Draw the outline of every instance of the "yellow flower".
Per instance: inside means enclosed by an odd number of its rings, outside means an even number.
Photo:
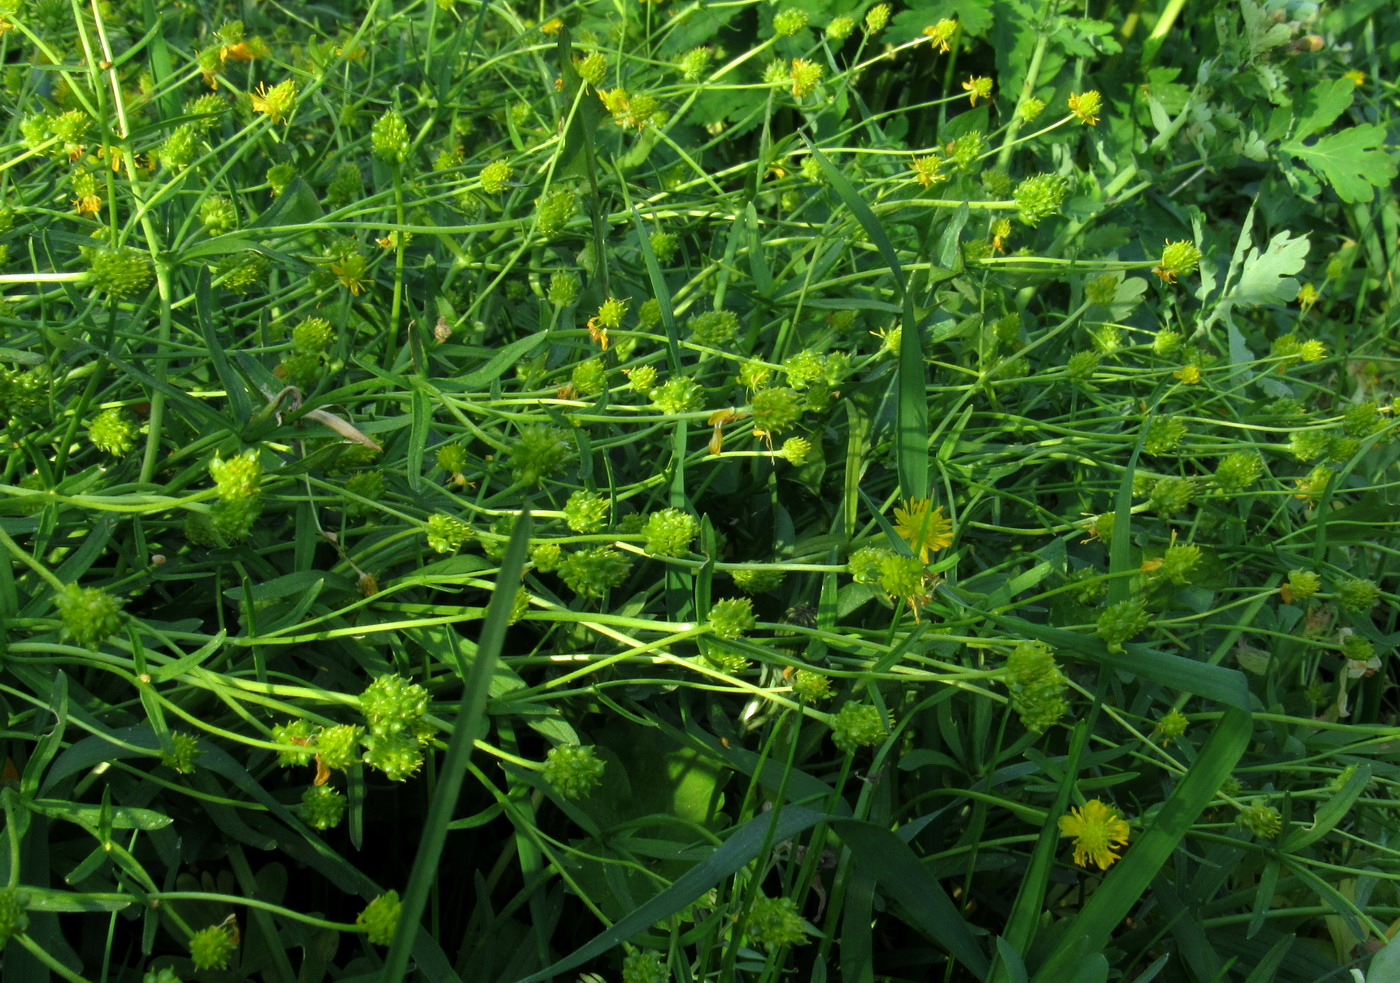
[[[1090,90],[1080,94],[1071,94],[1068,98],[1068,109],[1085,125],[1096,125],[1099,121],[1102,104],[1100,93],[1095,90]]]
[[[1119,816],[1116,810],[1097,799],[1090,799],[1081,808],[1071,809],[1070,814],[1059,818],[1058,823],[1061,835],[1074,838],[1074,863],[1086,868],[1091,861],[1103,871],[1120,858],[1113,848],[1128,844],[1130,832],[1127,822]]]
[[[992,224],[992,249],[997,252],[1004,252],[1004,243],[1011,233],[1012,228],[1010,219],[1000,219]]]
[[[931,509],[930,499],[911,499],[895,509],[895,529],[922,561],[927,563],[930,553],[948,547],[952,541],[952,521],[945,517],[941,506]]]
[[[1365,73],[1359,70],[1351,70],[1344,73],[1342,77],[1351,81],[1358,87],[1363,85],[1366,81],[1366,77]]]
[[[352,253],[343,257],[330,266],[331,273],[338,277],[341,283],[351,291],[352,295],[357,296],[361,295],[365,289],[365,282],[368,277],[368,262],[362,255]]]
[[[994,80],[988,77],[971,77],[966,81],[961,83],[961,87],[969,93],[970,104],[975,107],[979,98],[990,99]]]
[[[1301,309],[1305,312],[1309,310],[1319,299],[1320,293],[1316,287],[1310,283],[1306,283],[1300,288],[1297,299]]]
[[[911,160],[910,167],[914,172],[915,179],[925,188],[946,180],[947,176],[939,172],[943,162],[937,154],[930,154],[925,156],[916,157]]]
[[[262,82],[254,92],[250,93],[251,106],[254,111],[267,114],[272,123],[281,123],[288,117],[295,104],[296,89],[295,80],[289,79],[269,89]]]
[[[822,74],[821,66],[807,59],[794,58],[791,63],[789,74],[792,84],[791,92],[796,97],[801,98],[811,93],[815,88]]]
[[[945,53],[950,51],[949,42],[957,26],[957,21],[945,18],[940,20],[934,25],[923,29],[922,34],[930,38],[931,43],[935,50]]]
[[[1193,385],[1201,382],[1201,373],[1199,367],[1194,364],[1187,364],[1173,373],[1175,378],[1188,385]]]
[[[558,34],[564,25],[560,18],[554,17],[540,25],[540,29],[543,34],[552,36]]]
[[[95,194],[88,194],[74,200],[74,205],[78,214],[97,214],[101,208],[101,198]]]

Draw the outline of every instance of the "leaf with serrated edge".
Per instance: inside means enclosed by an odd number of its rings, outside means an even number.
[[[1306,235],[1294,237],[1285,231],[1276,234],[1262,251],[1251,247],[1245,257],[1238,280],[1221,298],[1223,304],[1242,306],[1289,303],[1297,297],[1300,284],[1292,277],[1304,267],[1309,249],[1309,242]]]
[[[1386,130],[1373,124],[1363,124],[1327,135],[1308,146],[1296,140],[1282,145],[1281,151],[1299,159],[1332,186],[1345,203],[1369,202],[1373,200],[1375,187],[1386,187],[1396,178],[1397,164],[1385,150]]]

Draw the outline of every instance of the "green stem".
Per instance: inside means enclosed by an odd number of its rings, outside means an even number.
[[[66,586],[59,578],[23,549],[2,529],[0,529],[0,543],[19,561],[32,569],[56,590],[61,592]]]
[[[1015,144],[1015,137],[1022,124],[1021,108],[1033,95],[1040,68],[1048,43],[1048,37],[1043,30],[1037,40],[1030,65],[1009,124],[1004,141],[998,155],[997,168],[1005,170],[1008,166],[1012,149]]]
[[[27,934],[15,936],[23,946],[52,972],[65,979],[78,983],[90,983],[88,979],[73,971],[57,960]]]

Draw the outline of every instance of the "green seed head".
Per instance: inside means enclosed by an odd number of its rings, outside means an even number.
[[[57,594],[55,599],[59,610],[63,638],[88,649],[95,649],[120,629],[122,601],[100,588],[82,588],[75,584],[70,584]]]
[[[171,748],[162,754],[162,763],[181,774],[192,774],[195,770],[195,760],[202,752],[198,745],[198,740],[195,735],[177,731],[170,734]]]
[[[836,713],[831,722],[833,742],[842,750],[852,752],[861,747],[878,744],[886,738],[889,732],[889,724],[875,706],[855,701],[847,701]]]
[[[606,763],[597,757],[592,745],[559,745],[548,750],[542,770],[543,777],[564,798],[575,799],[585,796],[601,783]]]
[[[482,189],[489,194],[498,194],[507,190],[512,176],[512,168],[509,162],[504,160],[498,160],[487,164],[481,171],[480,178]]]
[[[402,905],[398,892],[391,890],[375,899],[356,917],[356,926],[365,931],[368,939],[372,943],[386,946],[391,943],[401,917]]]
[[[1004,671],[1004,678],[1012,704],[1026,729],[1034,733],[1042,733],[1059,720],[1067,709],[1065,695],[1068,689],[1068,680],[1055,662],[1053,650],[1042,642],[1022,641],[1009,653]]]
[[[407,730],[428,711],[428,693],[424,687],[396,674],[388,674],[377,677],[360,695],[360,708],[367,721],[371,734],[380,735],[394,734]]]
[[[197,970],[222,969],[226,967],[237,945],[230,931],[222,925],[212,925],[193,934],[189,941],[191,958]]]
[[[703,78],[713,58],[713,50],[709,47],[697,47],[686,52],[677,59],[676,67],[687,81],[698,82]]]
[[[440,513],[434,515],[428,520],[425,531],[429,547],[438,553],[454,552],[475,534],[472,528],[467,522],[445,514]]]
[[[1170,516],[1187,508],[1195,497],[1195,486],[1189,479],[1171,476],[1162,478],[1155,482],[1148,496],[1148,505],[1151,510],[1164,517]]]
[[[891,8],[888,3],[879,3],[868,11],[864,20],[864,29],[867,34],[874,34],[884,30],[890,18]]]
[[[1263,839],[1272,839],[1278,836],[1282,829],[1282,816],[1279,811],[1261,801],[1257,800],[1241,810],[1236,822],[1257,837]]]
[[[737,639],[757,624],[752,608],[752,602],[748,597],[720,600],[712,606],[709,615],[709,623],[717,637],[724,639]]]
[[[850,16],[838,16],[829,23],[826,30],[827,37],[836,42],[842,42],[852,34],[855,28],[855,22]]]
[[[807,941],[804,927],[794,901],[787,897],[776,898],[758,897],[753,902],[747,915],[745,930],[750,941],[754,944],[773,949],[803,944]]]
[[[343,818],[347,804],[345,799],[332,785],[311,786],[304,791],[297,812],[302,821],[314,829],[325,830],[337,826]]]
[[[121,407],[111,407],[100,412],[93,420],[89,427],[89,438],[94,447],[115,457],[121,457],[130,451],[135,444],[140,430]]]
[[[587,534],[596,532],[602,529],[607,520],[611,505],[610,500],[592,491],[581,490],[572,492],[563,509],[563,516],[568,527],[575,532]]]
[[[1098,617],[1095,633],[1106,642],[1110,652],[1122,652],[1124,643],[1145,630],[1150,623],[1150,619],[1141,600],[1130,600],[1116,603],[1107,607]]]
[[[315,748],[322,764],[329,769],[346,770],[360,759],[359,748],[363,732],[359,726],[342,724],[322,728],[316,737]]]
[[[792,676],[792,690],[794,695],[805,702],[812,703],[829,698],[832,692],[832,688],[830,678],[820,673],[806,669],[799,669]]]
[[[687,325],[693,343],[710,347],[717,347],[725,345],[732,341],[739,329],[738,317],[732,312],[721,309],[703,313],[690,318]]]
[[[28,894],[12,886],[0,887],[0,949],[1,951],[13,936],[25,933],[29,926],[27,907],[29,900]]]
[[[1380,597],[1380,589],[1370,580],[1354,578],[1340,582],[1335,589],[1335,595],[1338,605],[1345,611],[1357,613],[1365,613],[1370,611]]]
[[[385,112],[373,125],[371,133],[372,152],[376,158],[389,163],[402,163],[407,160],[410,149],[410,140],[406,122],[398,111],[392,109]]]
[[[328,203],[337,208],[343,208],[359,200],[363,194],[363,177],[358,165],[345,160],[338,165],[327,187],[326,195]]]
[[[668,508],[651,514],[643,530],[645,538],[644,550],[652,556],[680,557],[687,554],[691,543],[698,533],[698,524],[694,517],[678,509]]]
[[[662,385],[652,390],[649,394],[651,401],[665,414],[679,414],[698,410],[702,404],[702,393],[699,385],[689,377],[681,376],[669,379]]]
[[[558,308],[563,308],[571,306],[576,303],[580,287],[579,277],[571,271],[556,271],[551,276],[547,295],[551,304]]]
[[[115,297],[123,297],[145,289],[154,280],[154,272],[149,258],[145,253],[127,247],[79,247],[81,252],[89,267],[88,282],[97,290]]]
[[[750,403],[755,427],[771,433],[777,433],[790,428],[802,414],[803,410],[798,394],[791,388],[779,387],[763,390],[755,394]]]
[[[420,743],[414,735],[401,733],[393,733],[388,735],[372,734],[366,739],[366,748],[362,760],[371,767],[380,771],[392,781],[403,781],[412,776],[422,765],[424,758]]]
[[[1017,206],[1020,219],[1029,226],[1036,226],[1044,219],[1058,213],[1069,188],[1069,182],[1062,175],[1040,174],[1022,181],[1016,188],[1013,194],[1013,198]]]
[[[591,598],[602,598],[608,590],[621,584],[630,571],[631,563],[627,556],[608,546],[599,546],[570,553],[559,566],[559,575],[568,587],[581,596]]]
[[[568,439],[568,434],[562,429],[541,424],[532,424],[523,429],[512,444],[508,453],[512,476],[524,485],[538,485],[545,478],[563,469],[575,455],[575,449]]]
[[[773,24],[775,32],[778,36],[786,37],[794,35],[805,27],[808,21],[808,15],[806,11],[800,8],[787,8],[777,13],[774,17]]]

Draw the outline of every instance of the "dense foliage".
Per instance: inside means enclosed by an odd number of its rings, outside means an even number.
[[[1317,980],[1400,975],[1396,796],[1397,484],[1397,86],[1400,28],[1384,2],[1080,5],[1024,0],[597,2],[551,7],[468,0],[279,5],[0,0],[0,326],[0,700],[5,711],[0,943],[6,980],[779,980]]]

